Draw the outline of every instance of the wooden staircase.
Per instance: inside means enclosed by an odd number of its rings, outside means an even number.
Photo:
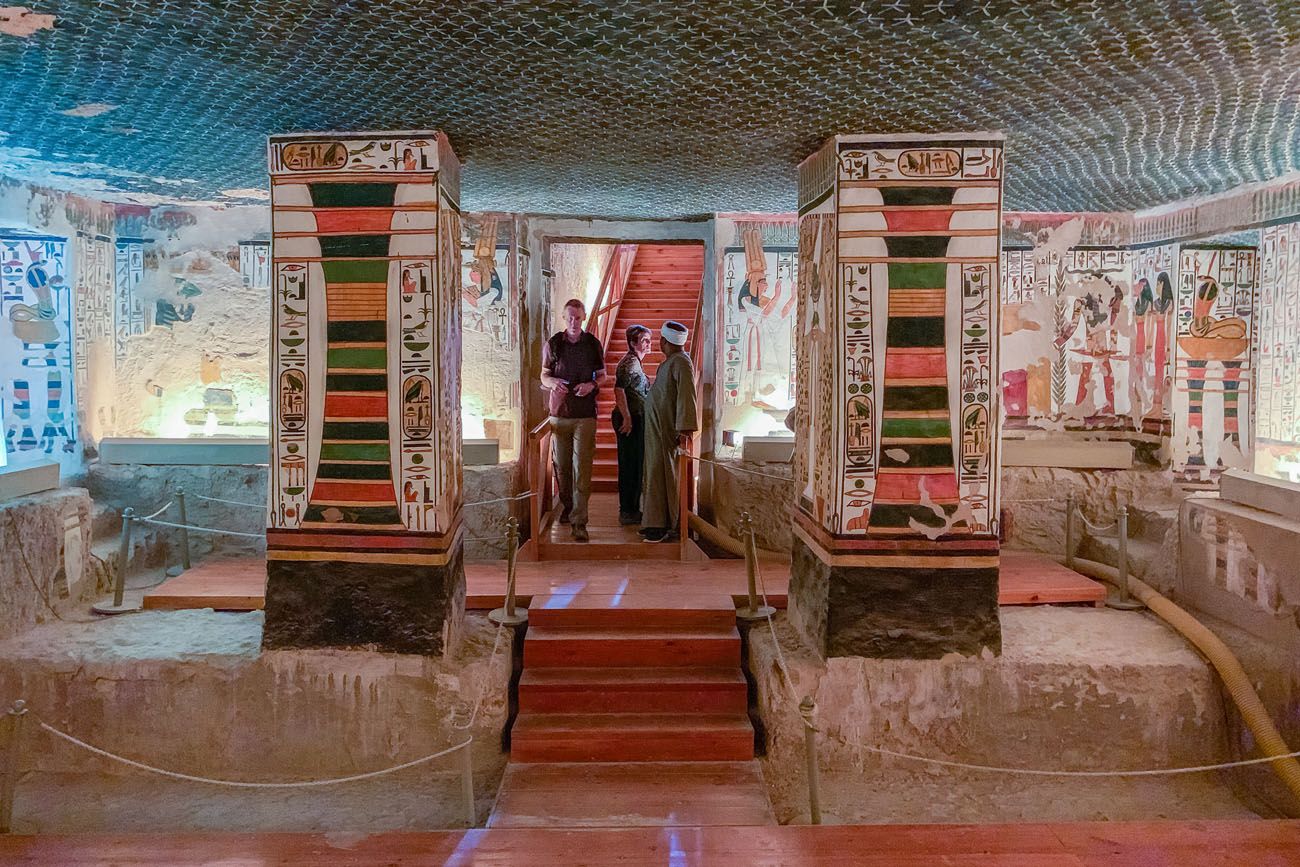
[[[774,824],[760,768],[754,760],[755,734],[747,713],[747,691],[733,601],[725,594],[589,595],[556,593],[533,599],[523,651],[523,668],[518,687],[518,714],[512,727],[510,760],[489,827]]]
[[[692,328],[699,304],[704,270],[704,247],[698,244],[639,244],[623,293],[622,300],[606,348],[606,372],[612,387],[602,389],[598,399],[599,419],[592,480],[593,492],[617,492],[617,453],[615,433],[609,420],[615,405],[612,380],[616,366],[627,351],[626,328],[634,324],[646,325],[652,332],[652,350],[642,364],[651,382],[663,357],[658,351],[658,332],[664,321],[674,319]],[[692,353],[697,342],[694,328],[685,347]],[[700,359],[692,355],[698,370]]]
[[[748,760],[754,757],[754,732],[747,715],[746,683],[740,668],[741,650],[733,601],[722,593],[705,599],[653,600],[641,603],[611,596],[577,597],[561,607],[533,604],[524,649],[524,667],[519,685],[519,713],[512,731],[512,760],[526,762]]]

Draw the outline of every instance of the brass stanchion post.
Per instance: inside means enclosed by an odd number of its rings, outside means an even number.
[[[812,720],[815,709],[815,704],[811,696],[805,696],[798,707],[804,726],[807,782],[808,786],[811,824],[820,825],[822,821],[820,804],[819,775],[816,748],[816,730]]]
[[[181,559],[183,569],[187,570],[191,568],[190,547],[187,527],[182,527],[180,531],[181,543]],[[184,487],[179,487],[176,492],[176,497],[179,515],[179,524],[188,525],[186,501]]]
[[[745,538],[745,555],[747,570],[748,594],[748,604],[737,611],[737,618],[743,621],[756,621],[771,617],[775,612],[775,608],[760,603],[757,588],[757,549],[752,517],[746,510],[740,515],[741,528]]]
[[[517,626],[528,621],[528,609],[516,606],[516,579],[517,555],[519,540],[519,523],[513,516],[507,519],[507,577],[505,601],[504,607],[492,610],[489,614],[489,619],[498,625]]]
[[[476,826],[477,822],[474,788],[473,773],[472,740],[461,748],[462,760],[462,791],[466,815],[467,827],[472,828]]]
[[[3,775],[0,779],[0,833],[10,833],[12,829],[12,814],[18,774],[22,732],[27,711],[23,700],[16,700],[6,715],[8,734],[4,757]]]
[[[1074,496],[1070,494],[1066,499],[1065,534],[1065,564],[1067,568],[1073,568],[1076,507]]]
[[[113,602],[109,604],[98,603],[91,606],[94,613],[109,615],[133,612],[141,608],[137,605],[127,605],[124,601],[125,584],[131,552],[132,525],[135,519],[134,508],[126,507],[122,514],[122,524],[119,541],[119,552],[117,573],[115,577]]]
[[[1118,585],[1116,597],[1107,599],[1107,606],[1119,610],[1137,610],[1145,607],[1142,603],[1130,597],[1128,582],[1128,559],[1127,552],[1128,530],[1128,510],[1126,505],[1120,507],[1117,519],[1117,544],[1118,548],[1117,557]]]

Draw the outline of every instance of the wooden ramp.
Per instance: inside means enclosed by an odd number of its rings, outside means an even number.
[[[796,826],[587,829],[494,828],[469,830],[364,834],[230,833],[34,836],[0,835],[0,862],[68,867],[115,864],[209,867],[235,864],[286,867],[353,867],[360,864],[411,865],[529,865],[533,867],[570,867],[577,864],[661,865],[834,865],[861,867],[927,867],[944,864],[953,867],[1192,867],[1293,867],[1300,858],[1300,820],[1184,821],[927,825]]]
[[[698,562],[613,560],[519,562],[517,569],[517,595],[526,606],[535,595],[584,592],[611,595],[644,588],[668,592],[718,591],[729,594],[738,605],[746,596],[746,569],[742,560],[709,560]],[[144,594],[145,609],[212,608],[222,610],[256,610],[264,607],[265,563],[261,558],[207,559],[175,578],[166,581]],[[1104,585],[1065,568],[1043,554],[1003,549],[1001,557],[999,604],[1103,603],[1107,594]],[[505,561],[473,561],[465,563],[468,610],[490,610],[503,605],[505,589]],[[771,605],[785,609],[790,575],[788,562],[764,561],[762,569]]]

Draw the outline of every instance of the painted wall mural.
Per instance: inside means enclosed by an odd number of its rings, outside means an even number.
[[[26,465],[53,460],[70,467],[80,462],[74,378],[74,349],[73,288],[68,284],[66,262],[67,240],[50,236],[0,235],[0,346],[0,417],[3,421],[5,441],[2,465]]]
[[[270,261],[271,249],[269,241],[240,241],[238,245],[239,265],[238,269],[246,287],[254,288],[269,289],[271,284],[270,273]]]
[[[73,351],[75,367],[75,385],[79,394],[86,395],[92,344],[104,343],[111,346],[114,339],[115,285],[116,252],[113,241],[108,237],[78,232],[73,241],[73,256],[72,271],[75,278],[75,342]]]
[[[512,218],[500,215],[467,215],[463,221],[461,295],[464,353],[475,361],[464,370],[462,418],[466,437],[497,439],[502,461],[518,458],[521,409],[519,354],[519,333],[523,294]]]
[[[799,357],[797,376],[799,447],[797,473],[804,486],[800,507],[832,545],[850,538],[990,537],[995,532],[998,428],[996,328],[998,303],[1002,168],[1000,139],[947,137],[895,140],[841,136],[801,166]]]
[[[269,559],[382,561],[378,540],[419,534],[423,543],[393,542],[398,563],[433,562],[449,547],[460,523],[460,223],[455,201],[455,158],[441,135],[411,133],[376,136],[334,134],[272,137],[269,154],[272,179],[275,397],[273,402]],[[374,553],[355,558],[365,546]]]
[[[1023,438],[1045,430],[1067,438],[1121,440],[1133,444],[1142,460],[1158,464],[1171,427],[1169,392],[1172,371],[1174,284],[1177,278],[1177,248],[1170,245],[1140,249],[1079,245],[1086,223],[1082,216],[1039,231],[1036,246],[1003,250],[1002,388],[1006,419],[1005,437]]]
[[[1290,223],[1262,229],[1260,241],[1260,304],[1258,308],[1258,360],[1257,423],[1255,471],[1300,483],[1300,223]]]
[[[144,273],[144,260],[143,242],[138,240],[118,239],[115,244],[113,327],[114,337],[114,366],[120,366],[127,356],[129,337],[144,333],[148,326],[147,312],[141,292]]]
[[[1231,466],[1249,470],[1253,465],[1253,436],[1252,351],[1256,343],[1253,311],[1258,308],[1259,282],[1259,255],[1255,248],[1185,246],[1181,249],[1177,295],[1174,401],[1173,472],[1185,482],[1208,482],[1220,471]]]
[[[739,431],[742,435],[766,435],[771,431],[785,432],[785,419],[795,402],[795,356],[799,270],[797,222],[737,221],[731,244],[723,249],[721,281],[723,337],[719,369],[722,375],[722,429]]]

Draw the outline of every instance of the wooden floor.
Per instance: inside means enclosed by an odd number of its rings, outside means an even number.
[[[706,555],[689,539],[684,547],[680,542],[649,543],[641,538],[638,525],[622,525],[619,520],[618,494],[597,492],[590,495],[588,525],[589,541],[584,543],[575,541],[572,536],[572,526],[558,522],[558,509],[550,512],[544,520],[540,543],[535,550],[526,547],[524,554],[534,554],[538,560],[547,561],[568,560],[706,560]]]
[[[523,764],[511,762],[507,767],[488,828],[599,828],[776,825],[758,762],[742,762],[568,763]]]
[[[950,825],[703,827],[604,829],[488,829],[440,832],[392,832],[372,835],[260,833],[103,836],[0,837],[0,863],[70,867],[107,864],[178,867],[237,865],[244,867],[354,867],[358,865],[527,865],[543,867],[601,864],[640,865],[855,865],[862,867],[1200,867],[1293,867],[1300,862],[1300,821],[1244,821]]]
[[[746,572],[743,560],[718,560],[695,562],[648,560],[519,562],[517,569],[517,592],[525,606],[534,595],[583,593],[614,596],[645,588],[658,592],[719,591],[731,594],[738,603],[746,597]],[[206,561],[144,594],[144,608],[162,609],[213,608],[229,610],[254,610],[264,607],[265,563],[260,557]],[[1001,559],[999,603],[1005,605],[1102,602],[1106,595],[1104,585],[1069,570],[1041,554],[1003,549]],[[505,585],[504,561],[472,561],[466,563],[467,609],[490,610],[503,604]],[[788,563],[765,561],[762,567],[771,605],[784,609],[790,576]]]

